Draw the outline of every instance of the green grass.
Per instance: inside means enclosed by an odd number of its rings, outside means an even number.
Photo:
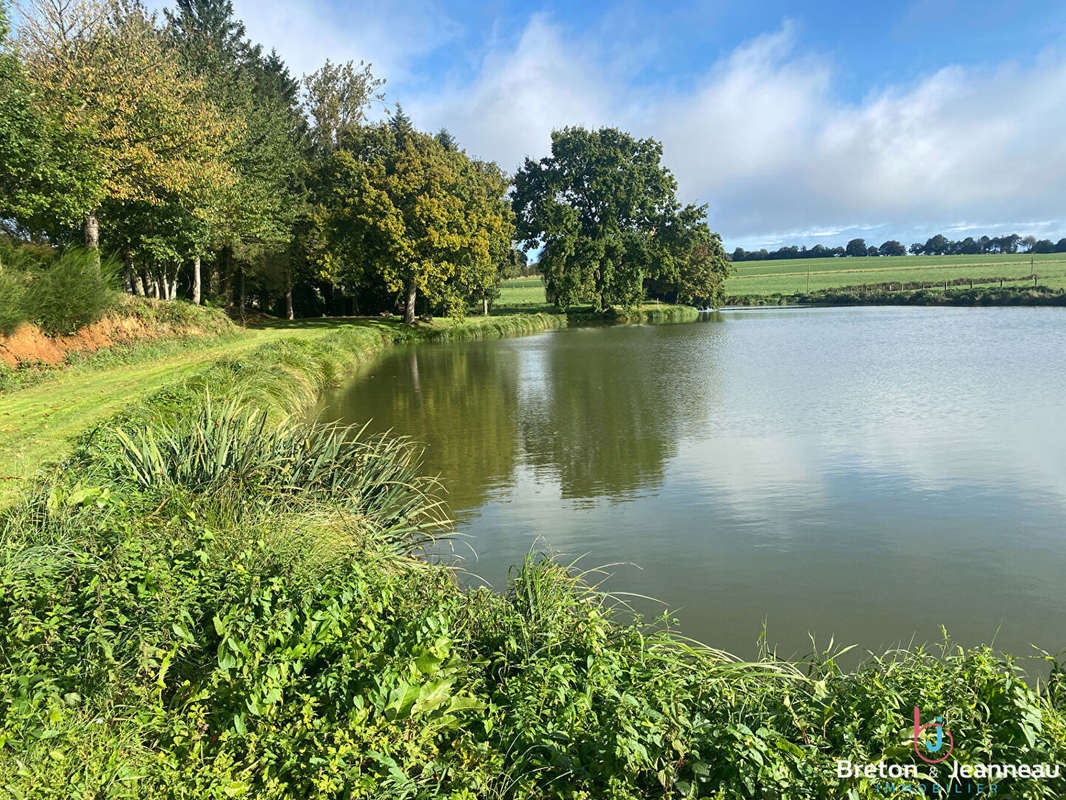
[[[1021,280],[1036,271],[1042,285],[1059,286],[1066,272],[1066,254],[1040,254],[1032,256],[1032,266],[1028,254],[970,256],[921,256],[805,259],[740,262],[733,265],[735,274],[727,280],[727,295],[789,294],[808,291],[808,270],[810,291],[886,283],[926,283],[930,285],[962,279],[973,279],[976,285],[998,283],[999,278]]]
[[[543,281],[540,276],[531,276],[502,281],[501,294],[497,301],[497,305],[506,307],[521,306],[540,306],[546,304],[546,299]]]
[[[182,383],[228,391],[260,372],[273,371],[259,384],[297,398],[343,378],[353,364],[395,341],[414,337],[429,340],[510,336],[567,324],[563,316],[526,313],[508,317],[470,317],[461,323],[439,318],[411,329],[394,320],[362,319],[321,319],[292,322],[277,321],[266,327],[244,329],[214,342],[164,342],[120,356],[102,353],[90,363],[52,372],[34,386],[0,394],[0,506],[9,501],[40,465],[61,458],[80,434],[111,417],[124,408],[165,389],[173,393]],[[308,387],[305,382],[324,374],[325,384]],[[329,346],[317,351],[320,340],[328,337]]]
[[[810,291],[816,291],[883,283],[926,283],[931,288],[948,280],[973,279],[975,286],[998,284],[998,278],[1007,278],[1019,282],[1036,271],[1040,285],[1066,289],[1066,254],[1034,254],[1032,267],[1028,254],[1008,254],[965,256],[925,256],[801,259],[740,262],[733,265],[734,273],[726,283],[727,295],[760,295],[801,293],[808,290],[808,269]],[[517,311],[526,307],[547,310],[543,281],[538,275],[504,281],[497,304],[501,312]]]
[[[39,465],[62,456],[69,448],[71,441],[85,429],[109,417],[122,408],[164,387],[194,375],[214,361],[241,355],[257,347],[286,338],[312,338],[323,334],[320,328],[293,330],[274,328],[270,329],[249,329],[231,338],[206,344],[201,342],[176,343],[163,347],[156,357],[115,364],[90,363],[83,368],[57,372],[35,386],[0,394],[0,504],[10,497]]]

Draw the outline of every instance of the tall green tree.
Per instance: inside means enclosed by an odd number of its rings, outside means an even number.
[[[236,176],[228,191],[205,199],[196,216],[203,222],[203,247],[221,251],[216,261],[225,271],[226,285],[239,284],[239,303],[243,308],[248,274],[285,292],[291,314],[290,281],[287,273],[277,274],[278,253],[286,253],[293,237],[293,226],[303,203],[302,161],[307,128],[299,102],[299,85],[276,53],[263,54],[260,48],[247,40],[243,23],[235,16],[230,0],[178,0],[175,9],[166,12],[170,42],[188,71],[204,81],[213,102],[224,109],[240,129],[223,156]],[[198,285],[199,252],[193,260],[193,283]]]
[[[47,231],[56,239],[61,231],[80,224],[87,207],[91,205],[94,188],[102,178],[85,148],[80,147],[78,137],[70,138],[61,118],[46,114],[41,88],[30,79],[16,44],[9,39],[9,10],[5,3],[0,2],[0,217],[13,220],[32,233]],[[72,26],[67,35],[73,37],[77,28]]]
[[[388,291],[402,293],[406,321],[413,324],[418,297],[422,296],[430,307],[441,305],[451,313],[462,315],[466,301],[495,282],[499,266],[493,255],[504,250],[510,240],[509,218],[503,196],[506,183],[498,169],[473,162],[461,151],[448,150],[433,137],[415,130],[399,109],[386,123],[351,130],[331,159],[331,196],[326,199],[325,226],[329,232],[328,262],[336,271],[335,277],[353,285],[384,284]]]
[[[551,155],[536,162],[527,159],[515,179],[513,204],[517,219],[518,236],[527,248],[542,247],[539,263],[549,298],[563,309],[580,302],[591,301],[597,310],[635,305],[645,297],[645,282],[660,277],[664,257],[676,262],[675,279],[680,279],[680,265],[694,255],[694,243],[704,231],[693,226],[705,213],[705,207],[681,207],[676,197],[676,180],[661,163],[662,145],[653,139],[637,139],[612,127],[590,132],[582,128],[567,128],[552,133]],[[718,253],[709,249],[709,261],[697,259],[690,264],[709,265],[708,281],[715,280]]]
[[[62,3],[34,0],[24,5],[25,24],[20,27],[19,42],[42,114],[59,130],[65,147],[79,149],[90,168],[78,176],[77,191],[70,193],[82,218],[86,246],[95,247],[99,244],[99,214],[104,203],[141,202],[155,205],[177,196],[190,205],[205,186],[228,186],[233,178],[221,157],[231,130],[219,109],[208,100],[201,81],[185,72],[164,46],[152,18],[139,4],[104,4],[83,0]]]
[[[662,146],[653,139],[638,140],[612,127],[592,132],[581,128],[567,128],[552,133],[551,155],[537,162],[527,159],[515,179],[514,203],[518,234],[528,247],[543,247],[540,262],[548,295],[561,309],[590,299],[598,309],[636,304],[642,297],[651,237],[673,206],[676,186],[671,174],[661,165]]]
[[[303,87],[307,112],[312,121],[312,135],[314,144],[320,153],[327,154],[335,149],[345,132],[364,124],[367,110],[373,100],[383,100],[381,89],[385,81],[373,74],[371,65],[361,61],[357,64],[351,61],[341,64],[335,64],[327,59],[321,69],[303,78]]]

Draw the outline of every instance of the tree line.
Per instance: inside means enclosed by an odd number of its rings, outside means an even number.
[[[397,103],[383,118],[373,108],[384,103],[384,83],[366,63],[326,64],[313,73],[297,79],[279,56],[250,41],[229,0],[180,0],[157,17],[136,0],[27,0],[19,5],[17,35],[11,36],[8,12],[0,2],[0,223],[13,238],[63,249],[79,245],[117,258],[122,282],[129,293],[264,310],[289,317],[402,311],[409,322],[419,313],[463,314],[469,306],[487,311],[503,279],[528,271],[525,248],[542,247],[539,264],[554,302],[561,308],[590,301],[598,308],[635,304],[648,295],[709,303],[720,297],[727,262],[719,239],[705,225],[705,207],[680,206],[675,181],[660,163],[661,145],[611,129],[591,132],[572,127],[555,133],[552,157],[527,163],[513,180],[497,164],[470,157],[449,132],[419,131]]]
[[[868,246],[863,238],[852,239],[843,247],[827,247],[817,243],[812,248],[788,246],[771,251],[764,249],[749,252],[738,246],[730,256],[733,262],[746,261],[811,258],[886,256],[921,255],[966,255],[1008,253],[1045,253],[1066,252],[1066,237],[1057,241],[1013,234],[998,236],[967,237],[955,242],[940,234],[936,234],[924,243],[916,242],[907,247],[895,240],[886,241],[879,246],[872,244]]]

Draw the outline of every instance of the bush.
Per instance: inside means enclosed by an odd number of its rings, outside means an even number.
[[[53,335],[74,333],[79,327],[98,321],[115,300],[115,288],[118,273],[114,262],[100,259],[98,253],[86,250],[70,250],[59,255],[39,274],[33,275],[27,293],[27,305],[30,317],[44,332]]]
[[[28,321],[36,324],[45,332],[52,335],[72,333],[82,326],[99,320],[115,301],[118,271],[115,263],[110,260],[101,261],[98,254],[92,251],[78,249],[57,253],[49,248],[29,244],[15,245],[10,239],[0,238],[0,333],[11,333],[19,323]]]
[[[26,291],[24,276],[10,268],[0,268],[0,334],[9,334],[22,322],[26,320],[27,316],[25,309]]]

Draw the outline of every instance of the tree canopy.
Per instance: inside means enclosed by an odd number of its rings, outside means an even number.
[[[662,145],[653,139],[637,139],[612,127],[591,131],[570,126],[552,133],[551,155],[536,161],[527,159],[515,179],[514,200],[518,237],[527,248],[542,247],[539,263],[549,298],[562,309],[589,300],[597,310],[635,305],[645,297],[646,282],[664,277],[664,271],[675,270],[679,277],[682,261],[692,269],[706,269],[706,273],[686,285],[708,287],[725,277],[725,259],[713,248],[706,250],[706,258],[693,258],[695,245],[703,234],[697,229],[706,211],[706,207],[680,207],[675,178],[661,163]]]
[[[504,279],[538,269],[559,308],[588,303],[598,310],[631,307],[650,297],[702,304],[719,303],[728,265],[719,238],[706,224],[706,206],[682,206],[658,142],[611,129],[568,128],[554,132],[550,157],[527,162],[513,181],[497,164],[471,157],[450,131],[425,132],[398,106],[382,121],[375,121],[376,105],[384,100],[384,82],[367,62],[325,63],[311,74],[294,76],[280,57],[251,41],[230,0],[177,0],[156,16],[135,0],[23,0],[18,37],[9,39],[6,13],[0,5],[0,216],[8,231],[60,249],[81,243],[117,257],[128,291],[166,299],[178,296],[283,315],[401,311],[409,322],[420,314],[488,312]],[[528,264],[531,250],[539,250],[535,268]]]

